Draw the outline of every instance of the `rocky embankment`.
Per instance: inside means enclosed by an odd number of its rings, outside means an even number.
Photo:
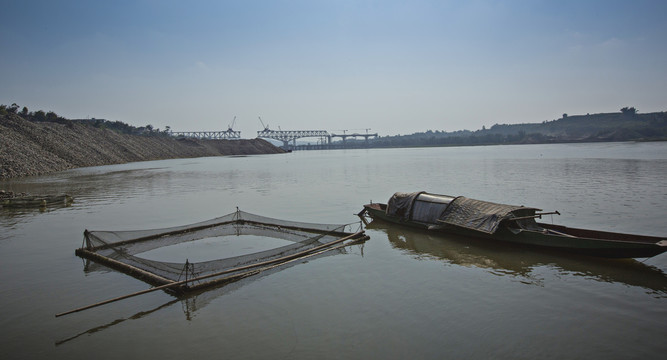
[[[142,136],[122,134],[108,129],[98,128],[73,122],[65,124],[46,122],[30,122],[14,114],[0,115],[0,178],[6,178],[44,174],[79,167],[96,166],[141,161],[165,159],[228,155],[271,154],[285,151],[261,139],[245,140],[216,140],[176,139],[166,136]]]

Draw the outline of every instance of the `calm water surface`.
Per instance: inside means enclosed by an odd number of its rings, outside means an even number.
[[[341,255],[313,259],[279,271],[181,300],[160,291],[56,319],[55,313],[148,288],[147,284],[100,266],[84,273],[84,262],[73,254],[81,245],[83,231],[145,229],[190,224],[240,210],[283,219],[323,223],[348,223],[358,221],[355,215],[367,201],[384,202],[396,191],[427,191],[561,211],[552,221],[578,227],[667,236],[667,143],[618,143],[606,144],[544,145],[294,152],[290,154],[169,160],[80,169],[50,175],[0,182],[0,189],[38,193],[68,192],[76,198],[72,206],[40,212],[0,210],[0,273],[2,277],[0,358],[140,358],[180,359],[190,356],[244,359],[281,358],[285,359],[524,358],[658,359],[667,352],[667,255],[637,260],[608,260],[558,254],[486,243],[459,237],[440,237],[380,223],[371,223],[366,230],[371,239]],[[224,253],[224,243],[212,248]]]

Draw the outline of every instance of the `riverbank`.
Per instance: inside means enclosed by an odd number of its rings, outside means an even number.
[[[177,139],[166,136],[143,136],[123,134],[107,129],[93,127],[78,123],[30,122],[14,114],[0,115],[0,179],[28,176],[41,175],[73,168],[117,164],[140,161],[227,155],[276,154],[285,151],[262,139],[243,140],[219,140]]]

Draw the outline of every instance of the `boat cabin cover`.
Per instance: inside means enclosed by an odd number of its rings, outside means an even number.
[[[535,212],[542,210],[521,206],[507,205],[472,199],[461,196],[456,197],[445,195],[430,194],[425,192],[403,193],[398,192],[393,195],[388,202],[386,211],[387,215],[399,217],[404,221],[412,221],[430,224],[445,224],[457,226],[490,234],[495,233],[502,221],[535,216]],[[534,222],[534,218],[524,219]]]

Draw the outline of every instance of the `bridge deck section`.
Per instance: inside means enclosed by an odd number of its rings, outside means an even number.
[[[240,131],[226,130],[228,131],[202,131],[180,132],[170,132],[171,136],[178,137],[192,138],[203,139],[241,139]]]

